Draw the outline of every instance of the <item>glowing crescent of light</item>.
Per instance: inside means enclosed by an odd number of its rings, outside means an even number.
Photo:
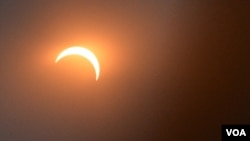
[[[96,57],[91,51],[87,49],[82,47],[74,46],[75,47],[71,47],[64,50],[60,53],[56,59],[55,63],[56,63],[61,59],[69,55],[79,55],[86,58],[87,59],[91,62],[95,70],[96,74],[96,80],[98,80],[100,72],[100,68],[99,63]]]

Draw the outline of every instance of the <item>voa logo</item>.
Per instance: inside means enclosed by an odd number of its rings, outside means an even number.
[[[227,135],[229,136],[233,135],[231,136],[246,136],[246,133],[244,129],[238,130],[240,129],[226,129]]]

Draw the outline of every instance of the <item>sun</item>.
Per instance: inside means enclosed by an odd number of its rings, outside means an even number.
[[[62,59],[63,58],[70,55],[78,55],[83,57],[90,61],[93,66],[95,70],[96,76],[96,80],[100,79],[99,78],[100,72],[100,67],[99,62],[97,58],[94,53],[86,48],[78,46],[75,46],[68,48],[62,51],[57,57],[55,61],[55,63],[56,63]]]

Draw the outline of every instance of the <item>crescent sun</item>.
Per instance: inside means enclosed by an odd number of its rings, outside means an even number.
[[[55,61],[55,63],[56,63],[62,59],[63,58],[70,55],[78,55],[83,57],[90,61],[93,66],[95,70],[96,76],[96,80],[98,80],[100,72],[100,68],[98,60],[94,54],[94,53],[87,49],[82,47],[74,46],[75,47],[71,47],[64,50],[59,54]]]

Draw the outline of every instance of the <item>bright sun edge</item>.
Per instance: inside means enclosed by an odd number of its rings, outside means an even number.
[[[63,58],[70,55],[78,55],[83,57],[90,61],[95,70],[96,74],[96,82],[99,78],[100,72],[100,68],[98,60],[94,54],[95,53],[93,53],[89,50],[85,48],[77,46],[73,46],[73,47],[68,48],[62,51],[57,57],[55,61],[55,63],[56,63],[62,59]]]

